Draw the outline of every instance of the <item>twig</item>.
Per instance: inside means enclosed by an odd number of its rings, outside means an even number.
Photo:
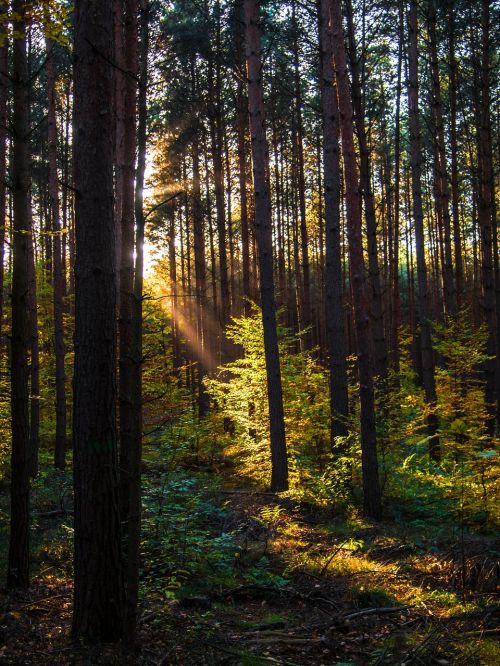
[[[334,551],[333,553],[324,565],[321,570],[319,575],[320,577],[324,575],[324,574],[327,570],[330,564],[338,553],[342,550],[343,546],[351,539],[347,539],[339,545]]]

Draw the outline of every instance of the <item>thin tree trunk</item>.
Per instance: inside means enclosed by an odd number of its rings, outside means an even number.
[[[375,375],[383,379],[387,377],[387,368],[388,356],[384,325],[383,299],[378,256],[377,226],[374,197],[371,179],[371,158],[367,140],[361,85],[361,77],[354,30],[354,24],[351,0],[347,0],[346,5],[347,11],[349,51],[349,56],[352,79],[351,85],[352,91],[352,102],[360,155],[359,163],[360,171],[360,186],[362,191],[365,207],[369,276],[369,282],[371,289],[371,310],[372,320],[371,324],[374,356],[373,361]]]
[[[464,273],[461,242],[459,198],[458,159],[457,124],[457,71],[458,67],[455,50],[455,31],[454,10],[450,6],[449,13],[449,85],[450,107],[450,137],[451,159],[451,190],[455,268],[457,303],[457,309],[461,308],[463,299],[464,282],[463,271]]]
[[[448,173],[446,161],[444,130],[443,108],[439,72],[439,67],[437,51],[436,24],[436,11],[434,0],[428,0],[428,24],[433,112],[435,128],[436,172],[436,191],[437,195],[436,206],[438,217],[442,222],[444,251],[443,278],[445,311],[447,316],[455,316],[457,312],[457,302],[453,266],[451,235],[451,225],[449,208],[450,200],[450,195],[448,183]]]
[[[265,130],[259,5],[257,0],[245,0],[246,41],[249,117],[252,146],[253,176],[255,207],[255,234],[258,246],[260,281],[269,409],[272,470],[271,490],[275,492],[288,490],[288,469],[280,366],[277,329],[274,284],[271,215],[269,184],[269,153]]]
[[[6,190],[7,142],[7,104],[9,91],[8,90],[9,83],[7,74],[8,70],[8,42],[5,36],[4,41],[0,46],[0,364],[1,364],[3,345],[3,333],[2,328],[4,312],[4,273],[5,241],[7,229]],[[7,8],[4,4],[0,9],[0,19],[6,14]]]
[[[127,544],[127,552],[125,566],[125,583],[126,598],[124,624],[124,640],[130,646],[135,645],[137,637],[137,618],[139,591],[140,554],[141,536],[141,472],[143,421],[142,398],[143,328],[143,291],[145,218],[144,213],[144,185],[146,165],[147,133],[147,101],[149,34],[149,0],[140,0],[140,45],[139,68],[139,91],[137,107],[137,161],[135,195],[136,251],[133,293],[131,351],[132,361],[132,422],[129,482],[129,502]],[[136,14],[138,6],[137,0],[127,0],[128,33],[126,38],[127,48],[137,51],[137,25]],[[136,89],[134,85],[134,112]],[[138,63],[134,57],[134,66]]]
[[[422,378],[426,401],[431,410],[435,409],[436,399],[436,390],[434,372],[434,355],[432,345],[429,315],[429,299],[423,219],[422,190],[422,160],[421,137],[418,96],[418,46],[417,31],[418,27],[417,6],[417,0],[410,0],[409,27],[409,75],[408,90],[411,169],[413,216],[415,228],[415,236],[417,267],[418,293]],[[427,423],[429,439],[429,456],[436,461],[440,459],[439,439],[436,433],[438,424],[436,414],[432,411],[427,418]]]
[[[358,177],[352,120],[353,114],[347,71],[340,0],[331,0],[332,37],[343,155],[346,201],[350,278],[353,301],[360,388],[361,420],[362,471],[363,479],[363,509],[366,516],[377,519],[381,517],[381,497],[378,472],[372,357],[369,308],[366,292],[362,238],[360,185]]]
[[[347,435],[348,394],[343,303],[343,282],[341,256],[340,186],[339,117],[337,91],[335,86],[333,64],[333,47],[330,23],[330,0],[320,0],[320,19],[321,75],[321,86],[323,121],[323,159],[325,202],[325,230],[326,234],[325,253],[325,311],[326,331],[330,371],[331,444],[334,449],[337,437]]]
[[[54,43],[50,38],[46,38],[47,59],[46,66],[47,75],[48,123],[48,154],[49,186],[52,227],[53,233],[53,301],[54,333],[56,408],[56,432],[54,458],[55,467],[63,470],[65,466],[66,444],[66,398],[65,375],[65,351],[63,310],[64,280],[62,266],[61,231],[57,161],[57,124],[56,117]]]

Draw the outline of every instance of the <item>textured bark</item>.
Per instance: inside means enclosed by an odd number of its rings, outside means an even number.
[[[478,218],[481,237],[481,278],[483,315],[488,331],[486,352],[492,358],[484,363],[485,394],[489,409],[488,431],[493,435],[495,419],[495,403],[499,401],[497,378],[498,373],[496,303],[494,271],[493,236],[497,232],[494,223],[494,199],[490,105],[490,53],[491,47],[490,28],[490,0],[483,0],[481,16],[481,60],[478,140],[479,168],[479,197]]]
[[[8,43],[6,37],[4,42],[0,47],[0,361],[1,363],[3,348],[3,333],[2,329],[4,309],[4,272],[5,240],[7,228],[6,221],[6,189],[5,185],[6,175],[7,145],[7,110],[8,90],[9,82],[7,77],[8,63]],[[6,10],[6,5],[0,8],[0,17]]]
[[[13,25],[18,36],[13,42],[13,153],[12,157],[13,231],[11,359],[11,422],[12,436],[10,505],[10,535],[8,559],[7,584],[9,588],[27,588],[29,584],[29,506],[30,440],[28,379],[29,374],[28,355],[30,331],[29,326],[29,252],[30,217],[29,124],[29,77],[26,47],[24,3],[18,0],[11,5],[20,18]]]
[[[208,396],[205,390],[203,382],[207,372],[205,354],[207,342],[206,337],[207,296],[206,289],[206,268],[203,218],[201,204],[200,180],[199,145],[198,135],[196,136],[192,145],[193,176],[192,199],[193,230],[194,242],[195,264],[196,312],[197,330],[197,337],[196,352],[198,372],[198,411],[200,418],[206,415],[208,408]]]
[[[418,27],[417,0],[411,0],[409,18],[409,69],[408,92],[409,114],[410,151],[413,213],[417,267],[419,320],[420,326],[420,350],[422,373],[422,379],[426,400],[431,410],[435,408],[436,398],[436,390],[434,372],[434,355],[432,345],[429,315],[429,299],[423,218],[422,191],[422,156],[418,93],[418,46],[417,31]],[[440,456],[439,439],[436,433],[438,424],[435,414],[431,412],[427,419],[427,423],[429,439],[429,454],[432,459],[439,460]]]
[[[292,7],[293,49],[294,90],[295,102],[296,144],[296,163],[297,171],[296,176],[297,186],[299,217],[300,251],[300,275],[301,281],[299,290],[299,308],[301,325],[306,332],[301,339],[302,346],[308,350],[312,345],[313,337],[311,329],[312,321],[310,275],[309,246],[306,212],[306,188],[304,168],[304,150],[303,146],[304,136],[302,109],[303,104],[300,84],[298,28],[296,16],[296,4],[294,0]]]
[[[436,11],[434,0],[428,0],[428,23],[430,66],[432,90],[432,101],[435,132],[434,140],[435,144],[435,186],[436,210],[439,223],[442,229],[443,241],[443,252],[444,258],[442,270],[445,312],[446,316],[455,316],[457,312],[457,303],[452,254],[451,225],[449,208],[450,202],[445,146],[443,110],[437,50],[436,25]]]
[[[117,144],[115,148],[115,159],[119,160],[116,166],[116,181],[115,186],[120,199],[116,201],[117,222],[117,232],[120,239],[119,258],[119,388],[120,492],[122,523],[126,534],[125,549],[127,549],[128,522],[130,493],[131,460],[132,452],[135,446],[133,398],[134,384],[134,361],[132,349],[134,294],[135,207],[136,116],[137,112],[137,24],[138,4],[137,0],[124,0],[121,4],[121,15],[114,19],[121,27],[121,38],[114,48],[122,47],[122,53],[117,52],[123,71],[115,71],[116,83],[115,87],[117,134]]]
[[[245,0],[246,44],[248,87],[248,101],[250,132],[252,145],[253,179],[255,207],[255,235],[258,246],[258,253],[267,380],[270,426],[271,454],[272,467],[271,490],[277,492],[288,489],[288,471],[281,378],[278,343],[274,286],[271,214],[269,184],[269,154],[266,136],[263,91],[261,42],[259,8],[257,0]]]
[[[143,421],[142,400],[143,324],[143,290],[145,218],[144,213],[144,187],[146,164],[147,134],[147,101],[149,34],[149,0],[140,0],[140,19],[139,92],[137,106],[137,163],[134,205],[136,226],[135,248],[136,252],[133,292],[132,323],[132,339],[131,354],[133,363],[132,372],[132,433],[129,474],[129,503],[127,521],[127,533],[125,571],[125,586],[126,598],[124,624],[124,640],[130,646],[135,645],[137,637],[137,614],[138,610],[142,504],[141,499],[141,472]],[[137,50],[137,25],[136,20],[137,0],[127,0],[127,13],[130,18],[126,40],[127,48]]]
[[[54,342],[55,362],[56,433],[54,457],[55,466],[60,469],[65,468],[66,440],[66,398],[65,375],[65,350],[63,312],[64,281],[62,261],[62,252],[57,157],[57,135],[55,83],[54,42],[48,37],[46,41],[47,61],[46,65],[47,75],[47,89],[48,111],[47,115],[48,131],[48,172],[50,203],[51,225],[53,233],[53,275],[52,279],[53,287]]]
[[[451,191],[452,209],[454,252],[457,302],[457,309],[461,308],[463,299],[464,281],[464,272],[461,240],[459,196],[458,162],[457,119],[457,73],[458,65],[455,50],[455,25],[453,8],[449,8],[449,86],[450,108],[450,138],[451,160]]]
[[[248,217],[247,186],[247,148],[246,141],[248,130],[248,117],[247,110],[248,104],[246,96],[244,83],[245,71],[245,59],[242,30],[243,14],[243,7],[242,0],[237,0],[235,15],[235,45],[237,65],[236,73],[237,79],[237,142],[240,212],[242,267],[243,305],[244,313],[249,314],[249,305],[247,299],[251,299],[250,280],[250,247]]]
[[[38,312],[35,247],[34,242],[34,228],[30,201],[28,208],[29,212],[28,257],[29,273],[29,313],[30,345],[30,474],[33,478],[37,476],[40,439],[40,370],[39,347]]]
[[[377,519],[381,517],[381,498],[378,471],[372,356],[372,343],[370,327],[370,314],[365,282],[362,237],[360,185],[357,170],[353,123],[353,113],[348,80],[340,0],[331,0],[332,35],[343,157],[346,194],[347,229],[349,252],[350,279],[353,302],[360,389],[361,419],[362,472],[363,480],[363,509],[366,516]]]
[[[330,370],[331,443],[334,448],[336,436],[343,436],[347,435],[348,396],[343,303],[343,283],[341,253],[340,187],[339,118],[337,92],[335,86],[333,64],[333,48],[330,21],[330,0],[320,0],[320,13],[321,79],[321,95],[323,119],[323,155],[325,214],[325,311],[326,331]]]
[[[372,322],[371,327],[373,342],[373,364],[375,374],[384,379],[387,375],[388,355],[384,324],[384,313],[378,254],[377,227],[371,169],[371,157],[368,145],[365,124],[365,117],[362,93],[360,68],[355,37],[353,16],[351,0],[346,1],[350,68],[352,77],[351,86],[353,111],[360,156],[359,154],[360,185],[363,197],[365,208],[369,276],[369,284],[371,289],[370,300]]]
[[[96,0],[77,0],[75,8],[74,79],[74,163],[76,246],[75,275],[75,344],[73,428],[74,448],[75,532],[73,637],[94,643],[120,640],[123,629],[123,582],[117,464],[116,404],[117,397],[116,374],[117,301],[116,276],[116,235],[113,194],[113,136],[114,128],[113,105],[113,5]]]

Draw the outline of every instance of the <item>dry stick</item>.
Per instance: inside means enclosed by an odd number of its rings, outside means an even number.
[[[322,568],[319,575],[320,577],[324,575],[324,574],[327,570],[330,564],[338,553],[342,550],[343,546],[351,539],[347,539],[339,545],[334,551]]]

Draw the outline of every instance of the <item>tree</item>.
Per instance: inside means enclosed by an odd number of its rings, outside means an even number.
[[[381,499],[378,470],[372,358],[369,309],[366,292],[362,238],[360,186],[357,171],[353,126],[352,122],[353,112],[348,82],[340,0],[331,0],[331,13],[332,37],[337,88],[346,196],[347,223],[350,279],[353,301],[360,390],[362,463],[363,481],[363,507],[365,515],[376,519],[381,517]]]
[[[28,379],[29,374],[28,355],[30,330],[29,309],[29,297],[30,263],[29,256],[30,232],[30,167],[29,144],[29,79],[26,43],[26,16],[24,3],[20,0],[14,0],[12,7],[16,15],[14,23],[15,38],[13,44],[13,158],[12,167],[14,223],[13,228],[11,363],[11,415],[12,429],[10,534],[7,581],[9,587],[27,588],[29,584],[29,504],[31,460]]]
[[[73,429],[74,451],[75,535],[74,568],[75,572],[73,638],[97,642],[119,640],[123,630],[123,583],[120,518],[118,496],[116,416],[116,311],[117,301],[116,278],[116,234],[113,197],[113,29],[113,6],[98,0],[77,0],[75,7],[74,78],[74,166],[76,245],[75,276],[75,348]]]
[[[57,130],[54,50],[55,44],[53,40],[47,37],[46,42],[47,59],[46,63],[47,73],[47,102],[48,112],[47,116],[48,130],[48,173],[50,200],[51,229],[53,234],[53,258],[52,265],[54,333],[56,405],[56,432],[54,462],[56,467],[61,469],[65,467],[66,444],[66,417],[65,352],[63,309],[64,281],[62,262],[62,253],[59,192],[57,161]]]
[[[347,432],[346,419],[348,415],[348,391],[345,352],[345,343],[341,249],[340,193],[341,185],[339,142],[339,117],[337,91],[335,85],[333,63],[333,49],[330,16],[330,0],[321,0],[320,7],[321,86],[323,122],[323,159],[325,210],[325,319],[330,371],[331,427],[332,447],[337,436],[345,436]]]
[[[409,14],[409,49],[408,53],[409,65],[408,90],[410,147],[413,216],[415,232],[418,288],[418,301],[420,332],[420,351],[422,371],[422,380],[427,402],[431,411],[427,418],[427,422],[429,438],[429,454],[432,459],[440,460],[439,439],[436,433],[437,429],[437,418],[433,411],[436,400],[436,390],[434,372],[434,354],[432,346],[431,331],[429,317],[429,295],[425,252],[424,219],[422,200],[422,160],[421,137],[419,109],[418,46],[418,8],[416,0],[411,0]]]
[[[266,364],[269,409],[272,467],[271,490],[277,492],[286,490],[288,486],[288,471],[279,355],[274,287],[271,217],[269,185],[269,156],[265,128],[259,7],[257,0],[245,0],[246,43],[249,119],[252,149],[253,183],[255,206],[255,221],[254,225],[258,248],[260,283]]]

